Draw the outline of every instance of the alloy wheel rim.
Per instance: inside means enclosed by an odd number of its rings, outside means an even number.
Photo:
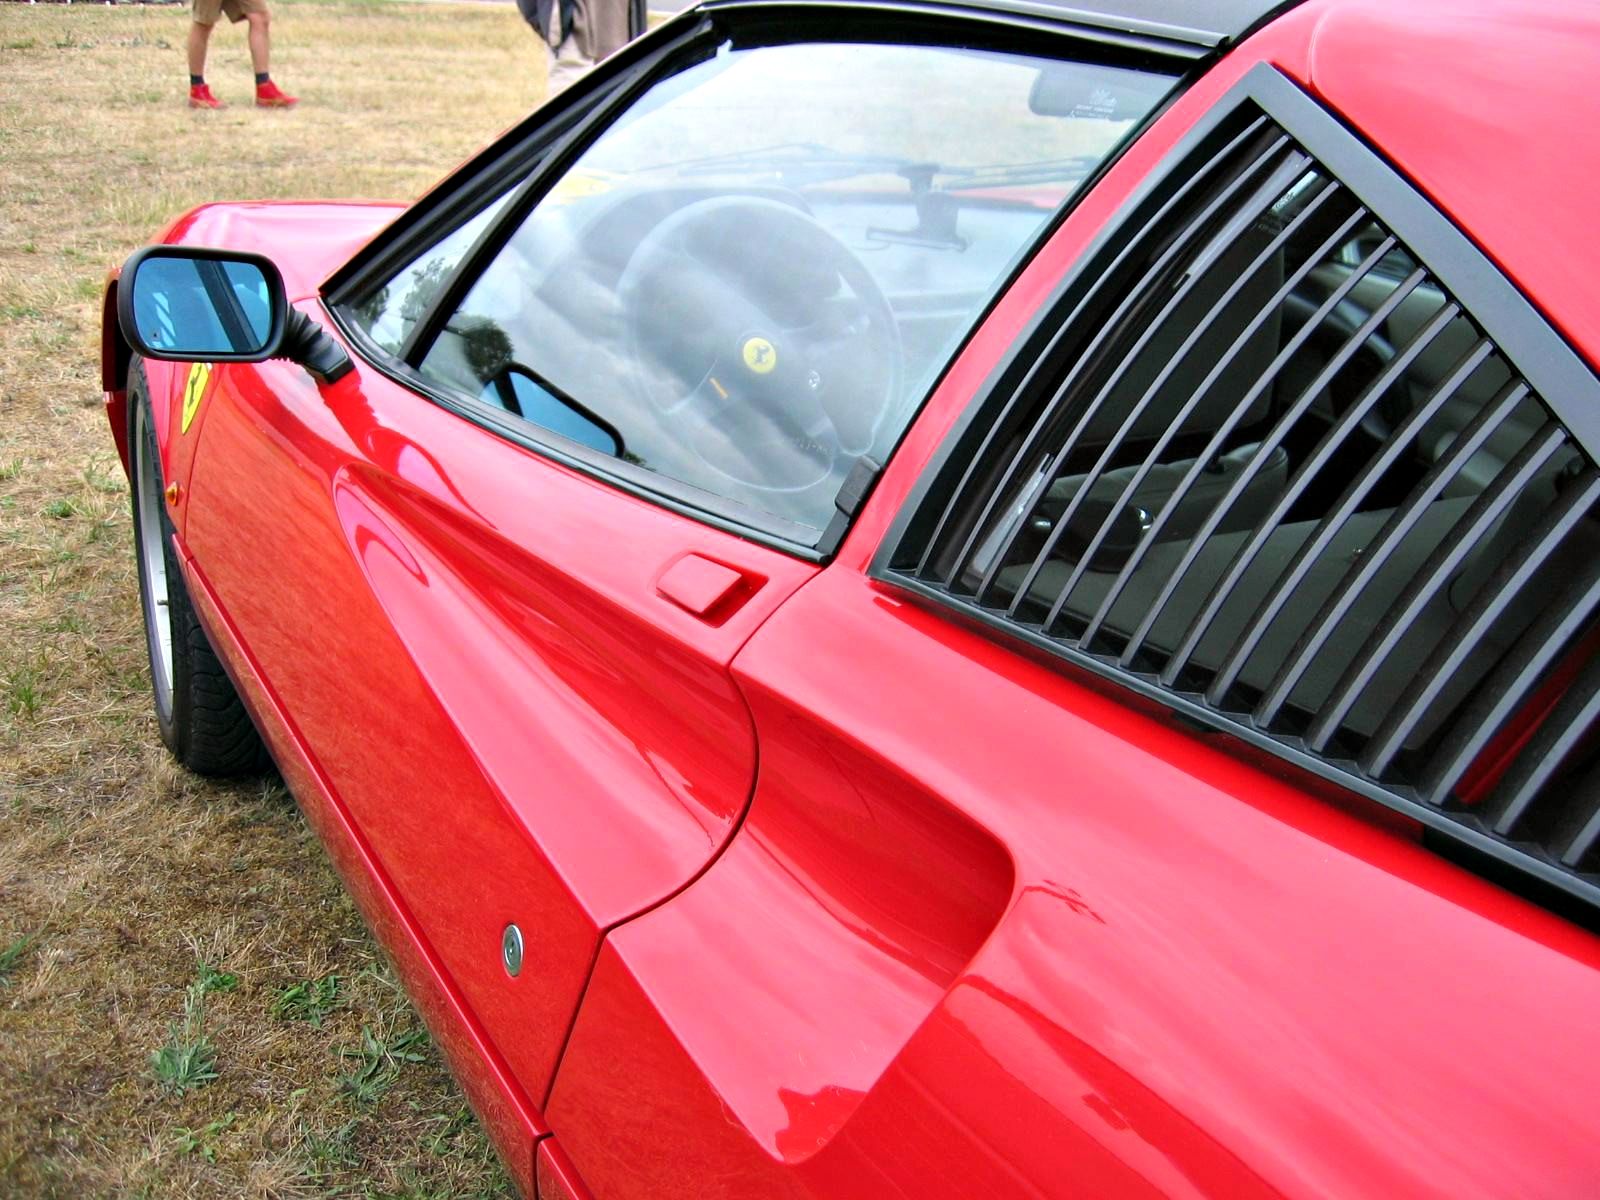
[[[138,410],[135,446],[136,482],[139,492],[137,541],[142,567],[141,573],[146,631],[152,671],[152,680],[158,712],[165,718],[171,710],[173,660],[170,597],[162,522],[163,491],[158,471],[152,460],[151,440],[146,413],[142,405]]]

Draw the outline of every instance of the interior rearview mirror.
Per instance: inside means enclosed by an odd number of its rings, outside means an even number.
[[[133,254],[124,268],[118,288],[119,323],[129,344],[143,357],[178,361],[257,362],[279,354],[285,336],[288,306],[280,273],[268,259],[247,253],[180,246],[151,246]]]
[[[1171,78],[1118,68],[1080,62],[1061,61],[1045,64],[1039,71],[1030,90],[1029,107],[1034,114],[1054,117],[1123,121],[1140,119],[1159,102],[1174,82]]]

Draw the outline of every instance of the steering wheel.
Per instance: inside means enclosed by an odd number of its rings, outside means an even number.
[[[774,199],[729,195],[690,203],[659,223],[638,243],[618,284],[635,390],[703,465],[753,490],[790,492],[812,487],[868,449],[901,389],[902,353],[892,310],[872,276],[848,248],[807,213]]]

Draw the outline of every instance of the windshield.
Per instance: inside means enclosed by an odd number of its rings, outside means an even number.
[[[555,182],[473,286],[419,366],[425,376],[581,444],[735,504],[776,516],[813,544],[833,514],[838,488],[858,457],[886,458],[938,375],[1050,217],[1170,88],[1171,79],[1102,65],[942,47],[865,44],[805,44],[722,51],[652,87]]]

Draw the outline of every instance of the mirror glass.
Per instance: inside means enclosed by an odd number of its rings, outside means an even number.
[[[274,295],[262,267],[248,261],[152,256],[140,263],[131,282],[133,311],[138,334],[152,350],[198,358],[220,355],[254,355],[268,349],[275,323]]]
[[[618,432],[572,401],[556,394],[517,364],[510,364],[483,389],[481,398],[533,423],[555,432],[608,456],[625,457],[622,442]]]

